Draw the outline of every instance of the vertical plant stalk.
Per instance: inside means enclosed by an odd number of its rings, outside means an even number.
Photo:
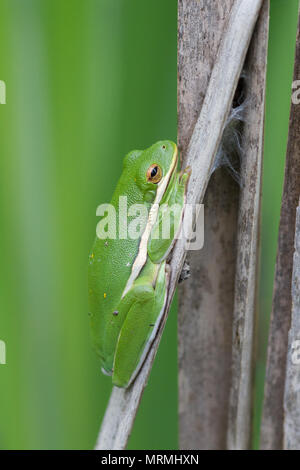
[[[205,219],[205,246],[202,251],[188,256],[192,274],[192,279],[179,288],[179,423],[181,448],[226,449],[227,434],[229,447],[239,446],[248,447],[250,431],[252,367],[252,355],[256,278],[258,227],[260,202],[266,62],[269,2],[266,1],[251,43],[247,64],[249,74],[247,93],[248,108],[243,165],[241,171],[244,184],[241,193],[240,209],[238,205],[238,186],[224,170],[218,170],[209,183],[204,202],[206,208]],[[178,141],[184,160],[186,145],[196,112],[200,108],[210,72],[233,2],[214,2],[181,0],[179,4],[178,71],[178,96],[179,112]],[[230,417],[228,422],[231,369],[232,332],[234,328],[233,346],[234,353],[233,383],[231,388]],[[235,330],[240,327],[241,341],[237,350]],[[236,237],[238,216],[238,259],[236,259]],[[201,23],[194,20],[200,13],[202,17]],[[241,411],[246,413],[245,421],[241,420]],[[235,303],[234,326],[232,315]],[[237,289],[234,297],[234,283]],[[243,313],[240,319],[237,312]],[[194,41],[195,36],[201,40]]]
[[[179,391],[179,445],[181,449],[224,449],[226,445],[227,422],[229,399],[231,358],[232,318],[234,298],[234,285],[236,258],[236,231],[238,207],[238,186],[226,169],[221,168],[214,173],[210,181],[204,198],[205,218],[204,249],[187,253],[187,261],[190,266],[191,278],[179,286],[178,331]],[[215,59],[227,25],[234,0],[216,1],[198,0],[179,0],[178,5],[178,144],[182,161],[185,162],[190,137],[203,103]]]
[[[292,298],[291,294],[292,278],[296,212],[300,191],[300,132],[299,128],[300,116],[300,104],[297,104],[298,99],[292,99],[290,115],[290,120],[285,172],[279,229],[277,258],[276,263],[272,310],[271,316],[268,347],[267,365],[263,414],[261,430],[261,449],[283,449],[283,427],[284,413],[283,409],[284,397],[284,387],[286,368],[286,360],[288,349],[288,333],[291,322]],[[299,14],[294,72],[294,80],[300,80],[300,16]]]
[[[214,161],[242,68],[256,21],[262,4],[262,0],[236,0],[232,9],[227,28],[222,40],[212,73],[200,114],[193,132],[186,156],[185,163],[191,167],[192,172],[187,191],[187,202],[192,205],[202,203],[210,176]],[[182,238],[177,240],[170,263],[170,281],[168,291],[167,303],[164,316],[156,337],[142,368],[137,378],[132,385],[126,390],[114,388],[106,412],[95,449],[125,449],[144,388],[146,384],[161,337],[171,303],[183,265],[186,254],[186,242]],[[191,219],[189,222],[191,230],[193,224]],[[199,16],[198,21],[202,21]]]
[[[284,396],[284,450],[300,450],[300,351],[300,262],[300,205],[297,209],[295,236],[295,249],[293,261],[292,292],[292,302],[291,325],[288,341],[288,350],[286,368],[285,393]]]
[[[232,344],[232,374],[231,383],[227,449],[249,449],[251,444],[253,383],[255,323],[259,245],[260,212],[261,200],[262,170],[264,135],[266,73],[269,21],[269,0],[265,0],[259,19],[254,32],[245,64],[246,82],[246,105],[245,122],[243,136],[243,154],[241,168],[241,186],[238,221],[237,254]]]

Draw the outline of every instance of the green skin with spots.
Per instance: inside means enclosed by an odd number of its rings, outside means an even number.
[[[89,285],[89,305],[91,332],[93,345],[101,361],[103,372],[112,376],[113,384],[119,387],[127,387],[136,377],[154,338],[161,319],[166,298],[168,275],[165,260],[173,244],[175,236],[180,227],[184,205],[184,199],[189,173],[177,173],[177,146],[171,141],[160,141],[144,151],[132,151],[125,157],[122,173],[111,201],[116,213],[116,239],[101,239],[96,237],[89,259],[88,281]],[[159,204],[158,214],[152,221],[146,243],[141,243],[141,237],[137,239],[119,237],[119,196],[127,196],[127,209],[133,204],[144,204],[149,212],[154,202]],[[158,165],[161,170],[161,180],[155,184],[147,179],[148,169],[153,165]],[[159,237],[163,220],[170,215],[170,236],[166,239]],[[138,266],[138,270],[131,274],[135,262]],[[175,203],[175,208],[169,209]],[[145,230],[148,221],[145,221]]]

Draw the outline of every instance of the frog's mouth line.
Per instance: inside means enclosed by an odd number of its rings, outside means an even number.
[[[153,204],[149,212],[148,220],[144,231],[141,238],[137,255],[132,267],[131,274],[127,282],[126,286],[124,290],[121,299],[127,294],[138,275],[145,264],[147,259],[147,247],[149,238],[153,227],[157,219],[159,205],[169,183],[169,182],[177,167],[178,155],[177,145],[175,144],[175,146],[172,159],[172,163],[168,172],[162,179],[158,185],[156,196]]]

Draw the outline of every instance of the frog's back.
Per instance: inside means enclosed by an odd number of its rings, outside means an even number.
[[[89,312],[93,345],[102,362],[106,361],[107,352],[105,350],[105,327],[109,321],[109,317],[113,315],[116,310],[130,276],[133,264],[138,252],[140,238],[134,239],[127,236],[124,239],[120,237],[119,228],[120,196],[126,196],[128,208],[131,204],[142,203],[142,195],[128,184],[128,175],[123,173],[119,181],[115,192],[112,199],[111,204],[114,208],[116,217],[116,238],[110,238],[104,239],[96,237],[92,250],[89,256],[88,274],[89,294]]]

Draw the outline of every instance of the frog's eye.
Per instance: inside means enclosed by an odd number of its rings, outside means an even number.
[[[156,184],[160,182],[162,178],[162,171],[159,165],[157,164],[153,164],[148,168],[146,178],[147,176],[147,181],[152,183]]]

